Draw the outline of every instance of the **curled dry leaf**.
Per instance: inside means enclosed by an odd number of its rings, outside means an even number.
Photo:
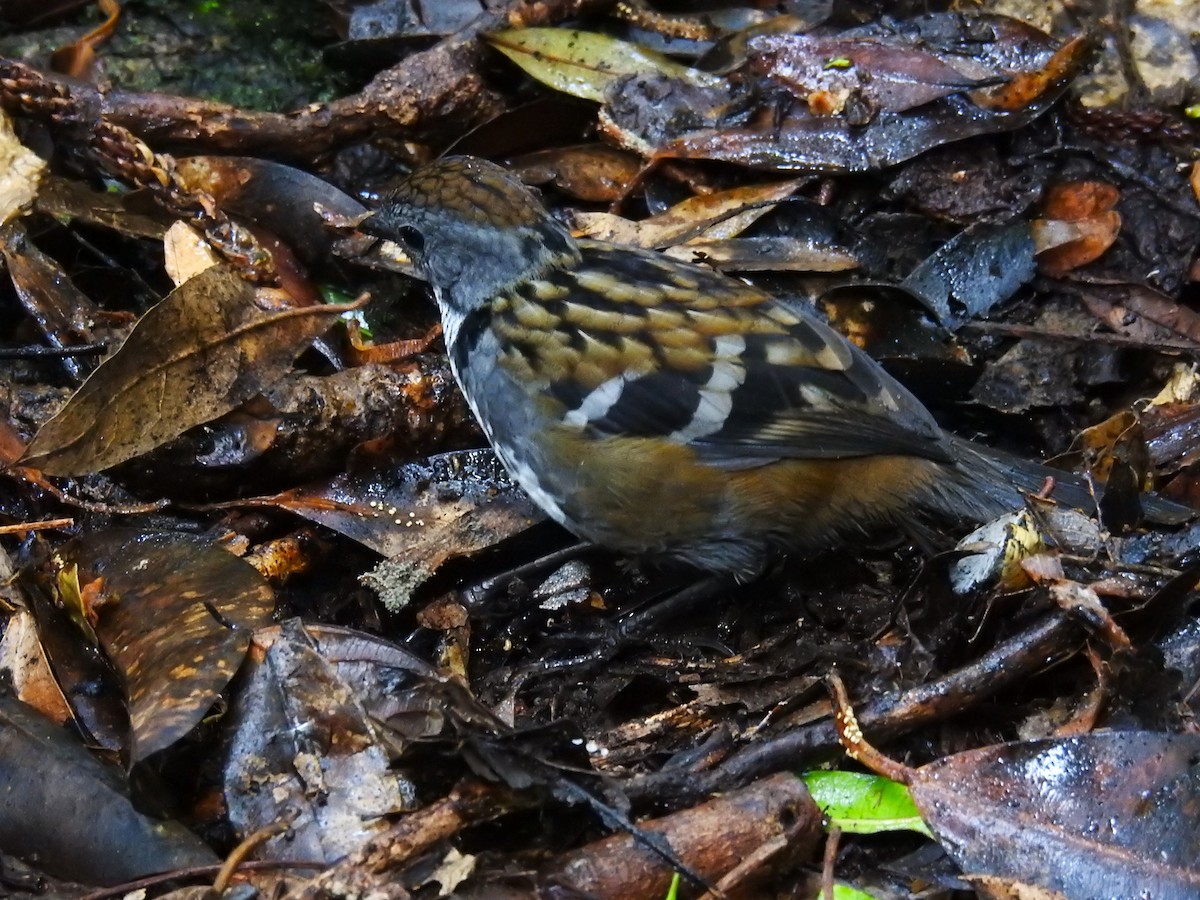
[[[733,237],[774,208],[777,203],[792,195],[801,184],[801,180],[790,179],[783,181],[744,186],[708,194],[689,197],[657,215],[636,222],[608,213],[577,212],[574,216],[574,225],[584,236],[623,243],[646,248],[659,249],[676,245],[688,240],[703,237],[717,239]]]
[[[1044,274],[1058,276],[1098,259],[1115,241],[1121,226],[1121,216],[1114,208],[1120,196],[1116,188],[1101,182],[1069,182],[1052,186],[1043,203],[1043,216],[1030,225],[1037,250],[1039,267]]]
[[[277,381],[305,345],[329,326],[331,320],[345,311],[345,307],[266,311],[256,306],[253,288],[224,266],[215,266],[186,282],[143,316],[121,348],[94,372],[57,415],[41,427],[20,462],[52,475],[76,475],[100,471],[146,452],[182,434],[186,429],[223,415]]]

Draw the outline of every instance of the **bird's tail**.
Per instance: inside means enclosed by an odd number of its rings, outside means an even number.
[[[1027,494],[1040,494],[1050,485],[1049,497],[1061,503],[1095,516],[1098,510],[1100,484],[1093,484],[1081,477],[990,448],[984,448],[960,438],[952,438],[952,448],[958,462],[957,472],[960,476],[957,484],[946,484],[939,493],[944,499],[944,503],[934,502],[938,510],[983,521],[1023,506]],[[1152,494],[1145,494],[1140,497],[1143,514],[1147,520],[1156,524],[1178,524],[1196,517],[1196,511]]]

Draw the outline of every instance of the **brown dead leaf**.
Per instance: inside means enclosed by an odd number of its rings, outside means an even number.
[[[16,216],[32,203],[37,195],[45,166],[45,162],[21,144],[17,138],[7,115],[0,111],[0,226]]]
[[[925,42],[906,42],[904,33],[884,36],[826,37],[803,34],[772,34],[755,36],[747,42],[747,62],[750,71],[785,89],[807,103],[811,112],[820,115],[838,115],[846,112],[848,103],[858,102],[869,109],[906,110],[954,93],[980,87],[994,81],[993,73],[970,61],[956,69],[953,55],[941,56]]]
[[[543,517],[525,494],[514,485],[489,449],[438,454],[424,461],[400,465],[386,458],[337,476],[326,484],[302,487],[251,502],[283,508],[339,532],[388,557],[386,572],[372,572],[372,581],[388,598],[402,604],[410,591],[429,577],[446,559],[480,550],[529,527]]]
[[[662,249],[700,238],[719,240],[735,237],[795,192],[802,182],[798,179],[744,186],[687,198],[655,216],[636,222],[608,213],[577,212],[573,223],[578,232],[587,237],[654,249]]]
[[[51,54],[50,64],[52,69],[75,78],[86,79],[90,74],[96,59],[96,48],[107,40],[115,32],[120,16],[121,8],[117,0],[98,0],[99,9],[107,18],[103,23],[74,42],[58,49]]]
[[[68,348],[74,345],[92,343],[96,338],[94,324],[101,311],[73,282],[56,260],[44,253],[32,243],[21,223],[12,223],[0,230],[0,251],[19,300],[50,344],[58,348]],[[73,377],[83,379],[94,363],[88,360],[67,356],[62,364]]]
[[[186,282],[143,316],[120,349],[100,366],[59,413],[40,429],[20,462],[52,475],[75,475],[100,471],[155,448],[195,426],[226,413],[278,380],[300,350],[347,307],[319,307],[267,312],[255,305],[253,288],[223,266],[215,266]]]
[[[974,99],[980,107],[993,110],[1016,111],[1028,106],[1056,85],[1070,79],[1078,69],[1081,61],[1087,54],[1092,40],[1086,36],[1078,36],[1064,43],[1043,67],[1035,71],[1016,72],[1007,84],[996,88],[989,88],[976,92]]]
[[[274,591],[252,566],[205,539],[178,533],[144,535],[125,528],[92,533],[64,549],[62,556],[79,565],[83,576],[105,596],[95,628],[100,642],[121,677],[125,689],[132,732],[130,755],[135,762],[175,742],[198,723],[242,663],[254,629],[268,623],[274,607]]]
[[[1170,336],[1171,332],[1193,342],[1200,343],[1200,314],[1168,295],[1142,284],[1096,284],[1076,290],[1087,309],[1116,333],[1130,336],[1152,344]]]
[[[1121,217],[1114,208],[1120,196],[1115,187],[1099,182],[1069,182],[1056,185],[1050,189],[1043,203],[1043,217],[1034,221],[1031,226],[1038,254],[1039,267],[1046,275],[1058,276],[1098,259],[1114,242],[1121,226]]]
[[[1072,897],[1130,896],[1195,897],[1200,890],[1200,872],[1196,867],[1200,843],[1196,814],[1198,736],[1128,731],[987,747],[950,756],[916,770],[910,787],[914,802],[946,851],[964,871],[1029,881]]]
[[[632,154],[603,144],[592,144],[554,148],[528,153],[511,160],[509,168],[527,184],[540,185],[550,184],[573,197],[589,202],[612,202],[620,197],[639,174],[641,167],[641,160]]]

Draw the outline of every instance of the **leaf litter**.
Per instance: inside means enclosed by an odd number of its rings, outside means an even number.
[[[213,755],[219,739],[239,747],[220,762],[229,812],[200,823],[245,835],[285,818],[295,830],[260,847],[262,858],[344,858],[313,891],[387,849],[410,890],[486,890],[498,877],[529,888],[569,883],[600,896],[664,896],[673,868],[704,888],[815,893],[834,871],[881,896],[902,884],[840,852],[816,875],[811,811],[795,778],[769,775],[838,752],[819,683],[832,666],[853,672],[866,723],[938,772],[936,810],[925,818],[963,873],[1089,896],[1077,859],[1114,851],[1034,808],[978,803],[989,752],[1011,769],[1048,752],[1079,755],[1079,773],[1105,772],[1107,751],[1067,743],[998,746],[1066,706],[1076,728],[1155,728],[1097,736],[1128,756],[1165,759],[1196,698],[1188,600],[1194,593],[1194,532],[1140,529],[1135,489],[1164,474],[1171,497],[1196,498],[1193,282],[1198,214],[1177,109],[1188,89],[1145,67],[1143,36],[1158,27],[1142,9],[1108,29],[1130,28],[1132,65],[1161,104],[1128,114],[1077,110],[1069,96],[1092,60],[1084,28],[1045,33],[1003,16],[929,12],[845,28],[834,4],[787,4],[792,17],[771,22],[742,9],[701,23],[646,8],[568,23],[558,4],[435,22],[402,4],[390,45],[404,60],[360,93],[285,116],[224,108],[192,98],[109,92],[105,108],[142,137],[200,154],[174,165],[100,164],[135,185],[159,171],[217,221],[228,211],[254,226],[254,252],[225,232],[220,264],[193,276],[157,305],[61,409],[32,352],[5,370],[6,431],[43,475],[6,481],[3,511],[33,524],[75,503],[79,547],[89,548],[77,591],[104,649],[91,648],[53,590],[31,590],[22,648],[39,647],[74,720],[130,763],[178,773],[190,754]],[[954,426],[1025,454],[1069,450],[1108,482],[1091,513],[1066,522],[1030,501],[1037,544],[1012,554],[1024,579],[979,580],[952,597],[944,564],[904,545],[862,545],[787,563],[682,621],[641,631],[641,608],[678,587],[680,575],[567,545],[513,489],[472,430],[429,341],[430,314],[418,288],[382,269],[349,269],[325,223],[352,221],[405,162],[430,157],[489,117],[478,135],[507,135],[522,170],[575,226],[737,270],[793,303],[818,302]],[[96,318],[143,312],[135,295],[112,298],[63,244],[150,297],[164,284],[155,243],[171,217],[62,190],[58,171],[37,196],[26,233],[5,242],[10,275],[41,340],[60,352],[54,378],[84,376]],[[350,631],[351,656],[410,655],[372,687],[332,674],[328,639],[293,625],[268,638],[266,618],[296,613],[386,632],[404,643],[389,651]],[[554,90],[574,93],[593,129],[562,127],[563,148],[538,145],[511,106]],[[347,308],[311,305],[330,287],[377,295],[355,326],[381,342],[395,336],[412,360],[367,353],[334,322]],[[268,582],[228,548],[291,542],[304,559],[271,563]],[[1183,863],[1133,875],[1169,893],[1188,879],[1189,832],[1177,833]],[[270,254],[280,309],[232,273]],[[1143,607],[1162,610],[1173,664],[1164,667],[1145,635]],[[28,300],[35,259],[56,287],[57,320]],[[172,508],[131,521],[133,538],[111,529],[115,511],[165,497]],[[33,577],[62,543],[41,537],[14,548]],[[725,807],[706,798],[762,790],[795,804]],[[383,612],[361,581],[370,571],[408,604]],[[1099,822],[1093,789],[1074,781],[1059,791]],[[642,831],[632,826],[632,810],[683,809]],[[1039,842],[1067,847],[1049,862],[1023,850],[1021,834]],[[764,185],[744,167],[797,173],[793,181]],[[69,148],[78,134],[49,112],[52,139]],[[621,865],[645,854],[645,881],[629,881]],[[115,709],[133,720],[132,737],[106,725]],[[985,534],[950,556],[996,551]],[[418,860],[433,847],[444,874],[432,878]],[[46,476],[73,476],[58,494],[39,493]],[[587,840],[597,821],[628,836]],[[1146,827],[1146,860],[1168,840]],[[1182,776],[1170,790],[1187,804],[1195,788]],[[1135,415],[1135,401],[1161,392],[1165,400]],[[98,107],[81,83],[81,122]],[[954,770],[963,741],[984,746]],[[72,653],[100,667],[68,673]],[[9,86],[30,77],[4,60]],[[384,48],[356,31],[348,46]],[[246,680],[230,680],[251,646]],[[994,540],[1011,571],[1007,537]]]

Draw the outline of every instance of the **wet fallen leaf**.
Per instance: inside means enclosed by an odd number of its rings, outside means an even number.
[[[787,236],[760,235],[750,238],[698,239],[667,249],[665,255],[691,262],[700,262],[723,271],[764,271],[830,273],[850,271],[858,267],[858,259],[847,248],[816,244]]]
[[[1200,462],[1200,403],[1191,402],[1154,406],[1147,412],[1144,427],[1145,438],[1150,457],[1156,469],[1166,473],[1173,473]]]
[[[267,623],[274,609],[274,591],[252,566],[203,538],[177,533],[142,535],[127,529],[93,532],[63,549],[61,557],[79,565],[82,579],[89,582],[104,579],[100,590],[108,602],[100,609],[96,630],[101,644],[121,677],[126,694],[132,732],[130,755],[135,762],[174,743],[202,719],[243,661],[253,630]]]
[[[1194,813],[1200,797],[1200,735],[1171,735],[1132,731],[1002,745],[957,754],[917,769],[910,790],[925,820],[948,853],[967,874],[997,875],[1031,882],[1072,897],[1149,896],[1160,898],[1193,898],[1200,892],[1200,819]]]
[[[8,617],[0,644],[0,668],[16,697],[59,725],[71,720],[73,714],[60,686],[54,677],[46,651],[42,644],[35,617],[28,608],[16,607]],[[10,585],[14,601],[25,603],[26,599],[19,594],[20,587],[9,555],[0,547],[0,581]]]
[[[113,885],[176,868],[216,864],[216,855],[198,838],[177,822],[153,820],[134,809],[122,773],[95,760],[68,732],[15,699],[5,696],[0,697],[0,796],[4,797],[0,817],[0,848],[6,853],[36,861],[50,874],[88,884]]]
[[[986,316],[995,305],[1009,298],[1034,275],[1033,244],[1028,227],[1023,221],[1004,225],[978,224],[967,229],[950,240],[906,277],[901,286],[920,297],[943,325],[953,328],[968,319]]]
[[[1085,282],[1086,286],[1077,285],[1073,288],[1090,311],[1116,332],[1145,340],[1151,344],[1172,333],[1200,345],[1200,314],[1172,297],[1143,284],[1106,284]]]
[[[36,209],[66,223],[80,222],[116,231],[122,234],[155,239],[160,239],[171,224],[176,220],[163,210],[157,208],[133,210],[146,197],[138,192],[117,194],[93,189],[83,183],[52,174],[43,183],[36,202]]]
[[[641,161],[630,153],[602,144],[593,144],[556,148],[529,153],[511,160],[508,167],[526,183],[536,185],[553,184],[556,188],[581,200],[592,202],[610,202],[622,196],[627,187],[638,175],[642,166]]]
[[[81,387],[62,410],[39,430],[20,463],[53,475],[81,474],[99,471],[153,449],[190,428],[224,414],[277,380],[307,343],[320,333],[345,309],[324,307],[268,312],[255,305],[253,288],[223,266],[212,267],[182,285],[140,319],[125,343]]]
[[[480,550],[541,521],[542,514],[512,481],[489,449],[439,454],[423,462],[400,465],[385,460],[348,472],[323,485],[307,486],[253,502],[278,506],[351,537],[389,558],[385,579],[389,593],[398,603],[434,572],[448,558]]]
[[[583,99],[602,102],[606,91],[621,76],[651,72],[665,74],[687,83],[712,84],[720,81],[716,77],[684,66],[662,55],[628,42],[597,33],[554,28],[530,28],[495,32],[484,39],[518,65],[530,76],[553,88]]]
[[[1001,103],[981,105],[989,90],[951,94],[904,111],[883,109],[853,117],[812,114],[806,105],[791,109],[769,108],[727,86],[723,91],[676,83],[661,73],[630,75],[613,85],[601,113],[601,129],[620,145],[662,158],[716,159],[760,169],[841,172],[865,171],[892,166],[939,146],[974,136],[1019,128],[1048,110],[1087,58],[1087,41],[1073,40],[1056,49],[1051,38],[1017,21],[998,16],[931,14],[884,26],[871,26],[877,31],[904,31],[943,48],[954,47],[956,68],[971,66],[988,77],[1008,79],[1029,74],[1021,104]],[[873,36],[866,28],[850,35]]]
[[[195,156],[176,160],[176,174],[188,189],[212,195],[222,209],[251,220],[286,241],[286,246],[303,260],[315,264],[325,263],[338,232],[325,227],[322,217],[314,208],[317,203],[326,212],[352,219],[366,212],[366,208],[356,200],[322,179],[302,170],[273,161],[251,157],[223,156]]]
[[[995,74],[978,65],[971,65],[972,73],[955,67],[949,58],[940,58],[935,48],[916,39],[915,35],[903,33],[865,37],[823,37],[800,34],[758,36],[748,41],[748,66],[754,73],[783,86],[809,105],[810,111],[821,116],[848,113],[847,105],[857,103],[868,117],[880,109],[901,111],[956,93],[995,82]]]
[[[55,51],[50,57],[51,68],[74,78],[86,79],[90,74],[96,59],[95,49],[110,37],[115,30],[121,13],[121,8],[117,0],[97,0],[102,13],[106,16],[106,20],[94,29],[70,44]]]
[[[390,751],[379,728],[368,715],[356,687],[342,679],[320,646],[296,619],[272,630],[257,652],[234,714],[235,726],[223,784],[231,822],[244,837],[282,819],[290,822],[288,832],[267,842],[261,854],[270,859],[335,861],[354,851],[387,828],[390,816],[415,806],[415,786],[390,767]],[[364,635],[359,650],[369,649]]]
[[[609,213],[576,212],[572,223],[583,236],[652,249],[666,248],[694,239],[722,239],[736,236],[795,192],[802,181],[791,179],[759,185],[750,185],[689,197],[658,214],[645,219],[634,221]]]
[[[42,252],[29,239],[21,223],[13,223],[0,230],[0,250],[19,299],[50,345],[59,348],[69,348],[78,344],[89,344],[95,340],[94,323],[99,316],[99,308],[72,281],[56,260]],[[62,365],[75,378],[82,378],[96,365],[91,358],[66,356]]]

